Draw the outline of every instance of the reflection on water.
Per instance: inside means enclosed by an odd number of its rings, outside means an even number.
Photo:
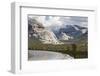
[[[48,60],[61,59],[74,59],[74,58],[67,54],[58,53],[58,52],[44,51],[39,51],[29,50],[28,53],[28,60]]]

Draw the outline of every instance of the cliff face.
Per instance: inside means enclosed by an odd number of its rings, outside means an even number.
[[[43,43],[46,44],[60,44],[60,43],[57,38],[55,34],[51,31],[50,30],[46,30],[45,26],[44,28],[42,24],[38,22],[33,19],[34,20],[29,20],[28,27],[29,27],[28,31],[29,29],[29,38],[34,37],[32,38],[37,38],[39,40]]]

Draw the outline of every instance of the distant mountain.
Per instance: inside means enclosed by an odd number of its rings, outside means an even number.
[[[87,41],[88,39],[88,32],[85,33],[78,37],[79,40],[82,41]]]
[[[69,39],[75,39],[76,38],[82,35],[83,34],[84,34],[89,30],[85,27],[84,27],[76,25],[66,25],[65,27],[61,28],[60,29],[56,31],[57,30],[53,30],[53,31],[59,40],[60,37],[58,37],[62,35],[62,33],[63,33],[70,37]],[[72,37],[73,38],[71,38],[71,37]]]

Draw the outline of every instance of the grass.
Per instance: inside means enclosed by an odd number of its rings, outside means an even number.
[[[49,51],[60,52],[66,54],[68,54],[74,57],[75,58],[88,58],[87,44],[86,42],[82,42],[75,44],[63,44],[59,45],[58,43],[58,45],[48,44],[42,44],[39,40],[33,39],[28,39],[28,49],[31,50],[39,50],[43,51],[41,50]]]

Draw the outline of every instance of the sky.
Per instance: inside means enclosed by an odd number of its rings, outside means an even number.
[[[43,24],[44,27],[50,27],[55,26],[64,27],[66,25],[78,25],[83,27],[87,27],[88,25],[88,17],[72,16],[38,16],[30,15],[27,17],[32,18],[33,18],[39,22]]]

